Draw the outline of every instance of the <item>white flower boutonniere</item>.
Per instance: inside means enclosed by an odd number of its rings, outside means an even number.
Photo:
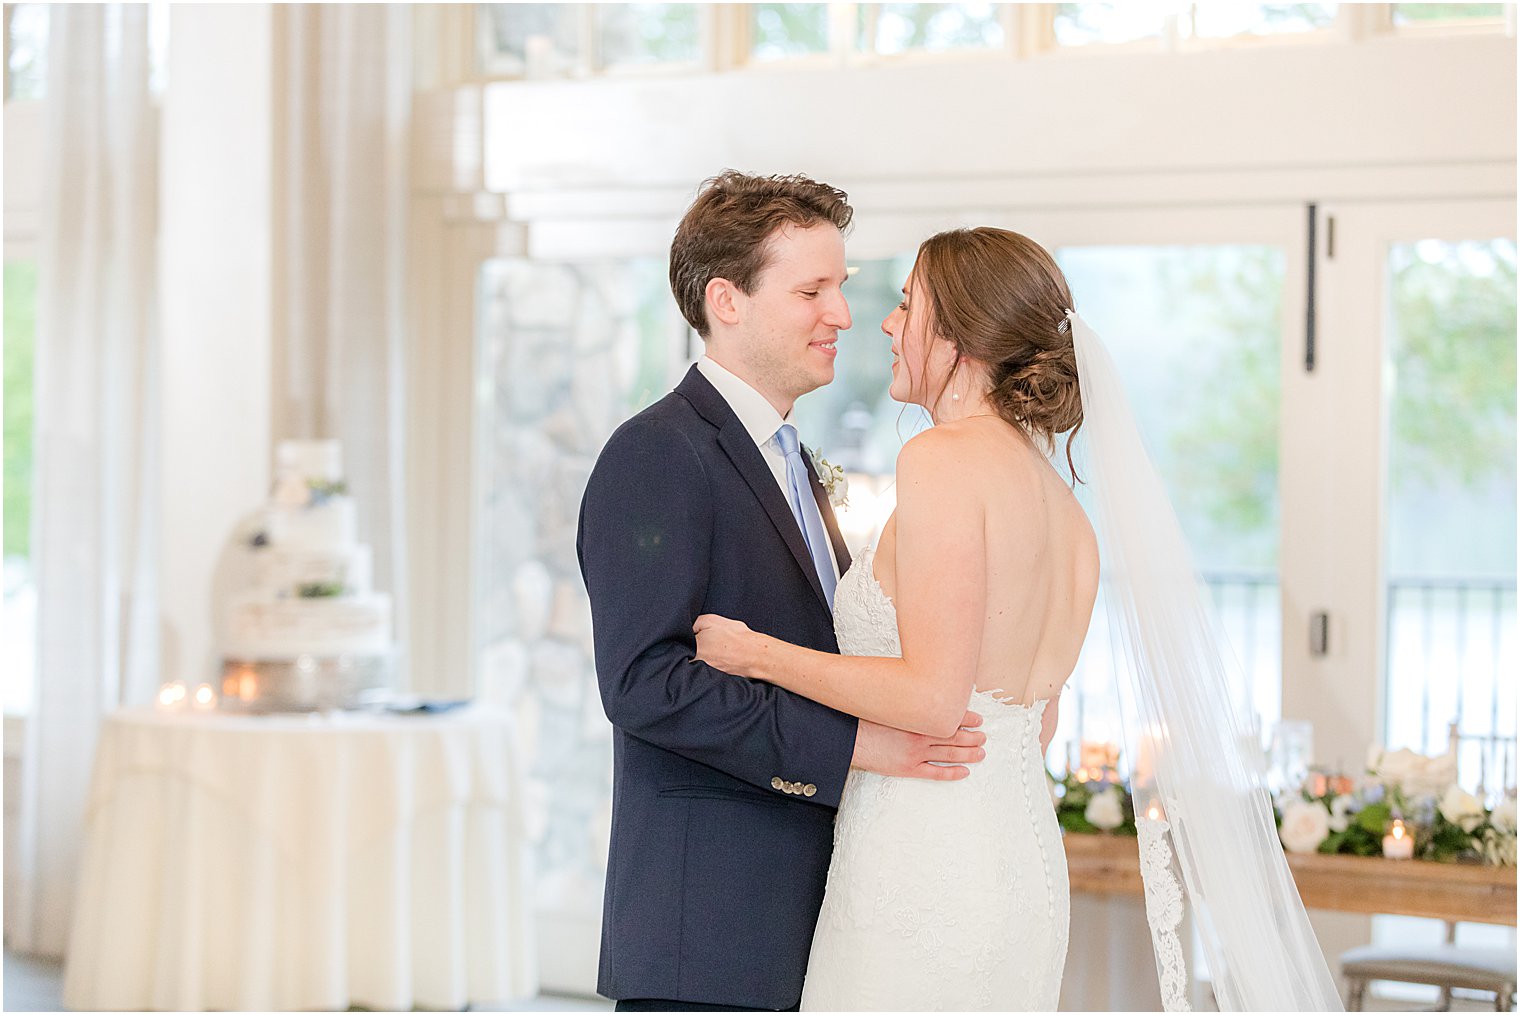
[[[828,496],[832,506],[836,508],[844,508],[848,506],[848,481],[843,468],[830,463],[816,450],[808,448],[808,453],[818,477]]]

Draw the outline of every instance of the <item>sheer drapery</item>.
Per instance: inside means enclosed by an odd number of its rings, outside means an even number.
[[[349,488],[359,506],[360,536],[373,547],[375,587],[391,593],[404,681],[406,594],[404,522],[404,240],[406,220],[408,116],[411,92],[410,12],[402,5],[286,5],[275,10],[276,39],[286,57],[276,69],[277,105],[275,151],[277,185],[275,243],[276,312],[274,437],[334,437],[342,442]]]
[[[38,287],[35,424],[36,462],[34,555],[37,592],[37,685],[26,727],[19,843],[19,884],[7,942],[18,951],[59,956],[66,944],[90,768],[101,717],[117,705],[148,700],[157,682],[156,533],[157,364],[156,291],[158,116],[150,98],[148,6],[124,5],[59,5],[50,11],[50,44],[44,115],[45,142]]]

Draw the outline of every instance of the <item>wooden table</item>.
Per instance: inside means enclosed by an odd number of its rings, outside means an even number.
[[[1287,854],[1287,858],[1306,908],[1356,913],[1406,915],[1447,920],[1516,925],[1516,869],[1478,865],[1389,860],[1371,857]],[[1065,838],[1072,891],[1100,895],[1143,895],[1136,838],[1072,834]]]

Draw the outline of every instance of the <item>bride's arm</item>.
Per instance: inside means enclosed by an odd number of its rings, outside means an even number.
[[[907,442],[897,463],[896,603],[902,658],[843,656],[803,648],[753,631],[741,623],[710,616],[698,618],[698,657],[726,672],[767,681],[834,708],[880,724],[929,735],[950,736],[962,720],[975,679],[986,610],[986,546],[982,500],[974,494],[975,467],[964,435],[931,429]]]

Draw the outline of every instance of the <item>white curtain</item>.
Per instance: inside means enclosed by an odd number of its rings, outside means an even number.
[[[276,30],[287,58],[275,81],[285,115],[276,117],[276,177],[284,194],[275,238],[275,267],[284,295],[277,298],[275,437],[337,437],[343,445],[349,487],[359,507],[360,537],[373,546],[375,587],[392,595],[394,628],[400,645],[398,682],[405,681],[404,400],[403,372],[407,137],[411,92],[410,10],[404,5],[287,5],[276,9]]]
[[[19,885],[7,941],[17,951],[60,956],[65,949],[92,756],[102,715],[119,705],[149,700],[157,683],[156,556],[156,340],[157,116],[149,95],[148,5],[116,5],[55,5],[49,13],[49,59],[44,110],[44,187],[40,242],[35,418],[34,561],[38,600],[37,685],[26,727],[19,848]]]

